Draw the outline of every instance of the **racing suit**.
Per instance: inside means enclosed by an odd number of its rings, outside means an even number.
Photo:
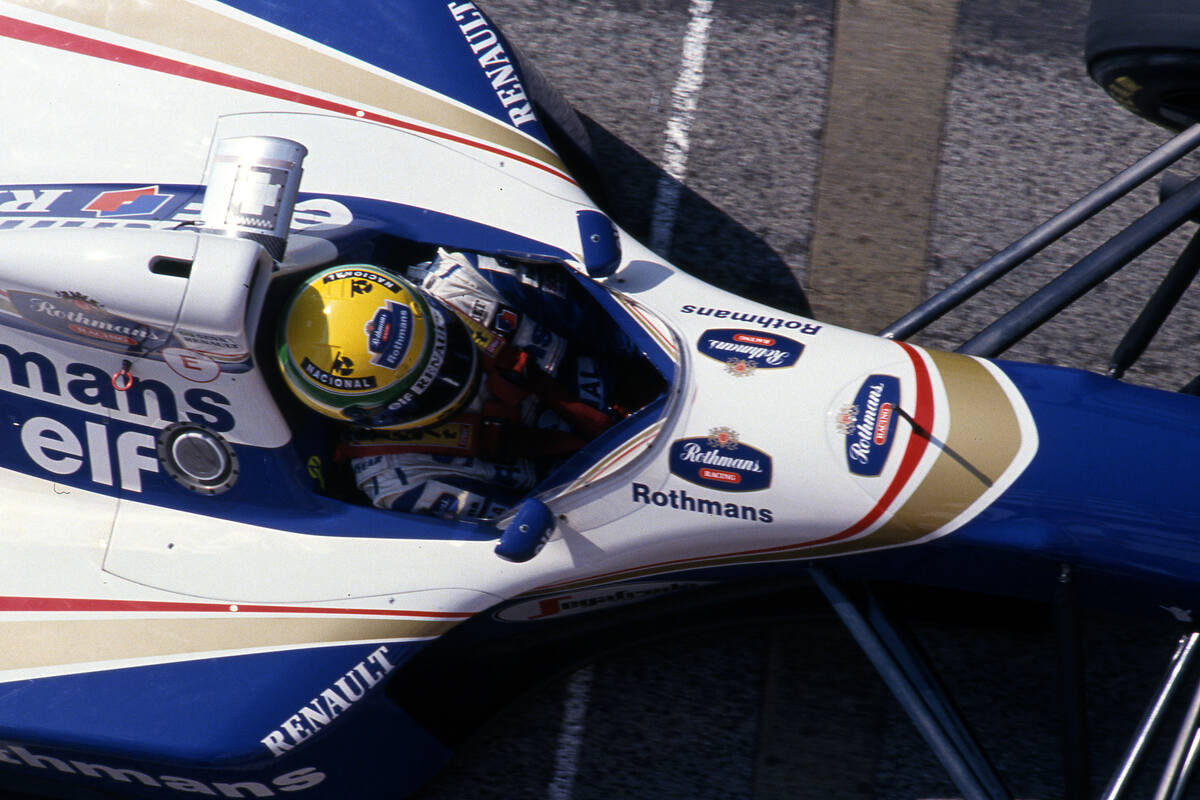
[[[377,506],[398,511],[432,514],[446,518],[485,519],[497,517],[537,484],[552,465],[579,448],[611,423],[605,383],[595,357],[579,352],[564,335],[588,336],[588,320],[569,296],[563,275],[549,267],[521,262],[501,262],[485,256],[440,250],[434,260],[409,268],[407,277],[458,315],[468,327],[485,366],[479,391],[467,408],[444,423],[414,432],[360,431],[346,435],[342,453],[350,459],[356,485]]]

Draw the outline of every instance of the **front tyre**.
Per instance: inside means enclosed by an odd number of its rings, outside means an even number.
[[[1190,0],[1093,0],[1089,13],[1085,49],[1085,57],[1089,74],[1113,99],[1132,112],[1156,124],[1178,131],[1200,120],[1200,7]]]

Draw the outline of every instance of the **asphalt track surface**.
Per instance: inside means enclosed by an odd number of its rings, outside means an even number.
[[[679,265],[718,285],[796,312],[804,308],[803,285],[820,317],[878,330],[911,302],[945,285],[1168,137],[1115,106],[1086,77],[1081,58],[1086,3],[1081,0],[859,0],[839,6],[832,0],[600,0],[589,2],[490,0],[485,7],[585,117],[603,163],[607,190],[619,222]],[[650,798],[830,798],[898,800],[957,797],[957,792],[849,638],[828,613],[805,608],[766,608],[761,618],[656,638],[556,677],[484,726],[419,798],[423,800]],[[956,619],[917,611],[912,625],[1016,797],[1046,800],[1062,796],[1055,694],[1055,645],[1047,610],[998,606],[970,609]],[[1170,621],[1095,614],[1086,621],[1094,790],[1102,789],[1174,647]],[[1020,343],[1007,357],[1104,371],[1109,353],[1182,244],[1177,236]],[[932,327],[918,342],[951,349],[1154,203],[1154,189],[1145,187],[1124,205],[1048,250],[975,303]],[[1173,390],[1200,372],[1200,294],[1194,291],[1129,378]],[[1153,796],[1153,779],[1142,779],[1137,797]],[[489,680],[488,664],[478,664],[478,680]]]

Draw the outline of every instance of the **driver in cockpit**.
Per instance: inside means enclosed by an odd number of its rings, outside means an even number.
[[[453,518],[486,519],[499,516],[538,482],[550,468],[608,428],[622,413],[611,405],[608,380],[596,357],[580,352],[572,342],[588,340],[589,324],[561,274],[548,265],[501,262],[488,257],[441,250],[433,260],[408,269],[407,278],[371,265],[329,267],[306,280],[286,305],[278,332],[277,355],[286,385],[310,409],[344,425],[337,456],[350,462],[356,485],[377,507]]]

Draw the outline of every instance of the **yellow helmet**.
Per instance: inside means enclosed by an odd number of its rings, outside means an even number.
[[[369,264],[328,268],[310,277],[290,299],[278,329],[277,354],[283,377],[294,394],[311,409],[336,420],[392,430],[415,429],[440,422],[466,406],[474,394],[479,374],[478,355],[464,324],[453,312],[406,280]]]

